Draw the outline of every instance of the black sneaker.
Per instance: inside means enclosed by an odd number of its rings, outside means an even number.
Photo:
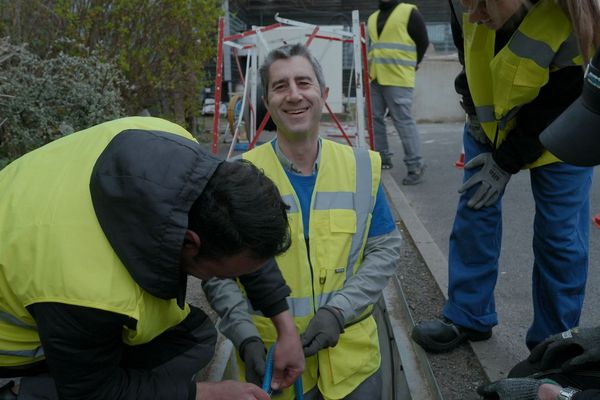
[[[467,340],[472,341],[481,341],[489,339],[492,335],[492,330],[483,332],[459,326],[455,324],[447,318],[443,317],[442,318],[423,322],[414,327],[411,336],[413,340],[421,346],[424,350],[435,353],[446,352],[454,349]]]
[[[402,184],[405,185],[415,185],[422,182],[423,178],[423,175],[426,168],[426,164],[422,164],[421,166],[414,170],[408,172],[407,176],[403,179]]]
[[[386,154],[388,155],[382,155],[381,158],[381,163],[382,161],[381,168],[384,169],[389,169],[393,168],[393,164],[391,160],[391,154]]]

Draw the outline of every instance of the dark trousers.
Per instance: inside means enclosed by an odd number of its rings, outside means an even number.
[[[214,353],[217,336],[214,326],[206,314],[198,308],[191,306],[191,313],[178,325],[166,331],[151,341],[141,345],[133,346],[123,345],[123,351],[121,367],[128,369],[149,370],[162,374],[167,373],[174,376],[187,377],[190,381],[194,380],[199,370],[208,364]],[[14,368],[0,367],[0,377],[22,377],[19,391],[18,400],[58,400],[54,381],[49,373],[46,363],[42,361],[32,365]]]

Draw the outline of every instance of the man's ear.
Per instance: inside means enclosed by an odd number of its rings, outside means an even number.
[[[327,100],[329,92],[329,87],[325,87],[322,94],[322,98],[325,100]]]
[[[198,234],[193,231],[189,229],[185,231],[182,252],[186,255],[193,257],[197,255],[200,250],[201,244],[201,240]]]

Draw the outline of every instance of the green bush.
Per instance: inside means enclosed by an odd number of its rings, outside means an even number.
[[[103,61],[94,55],[83,57],[73,57],[62,54],[48,59],[43,59],[29,52],[26,47],[13,45],[6,38],[0,40],[0,169],[12,160],[29,151],[67,134],[102,122],[124,116],[124,111],[121,91],[126,83],[121,73],[115,65]]]

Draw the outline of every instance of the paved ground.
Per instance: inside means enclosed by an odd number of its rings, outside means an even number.
[[[474,346],[488,375],[493,378],[504,376],[511,366],[528,354],[524,339],[532,314],[530,281],[533,259],[531,247],[533,210],[534,205],[529,184],[529,173],[522,172],[511,178],[503,201],[504,221],[503,248],[500,261],[500,273],[495,294],[500,323],[494,330],[494,338]],[[421,185],[407,187],[399,184],[405,172],[401,159],[403,154],[397,135],[389,134],[391,147],[395,154],[395,168],[391,170],[391,174],[399,185],[418,221],[432,238],[433,253],[437,252],[447,259],[448,249],[448,240],[458,198],[457,190],[462,178],[462,171],[452,166],[461,154],[462,124],[428,124],[418,126],[423,139],[423,151],[428,167],[425,180]],[[600,319],[600,311],[595,305],[600,299],[600,275],[596,272],[600,266],[600,231],[590,223],[590,265],[587,292],[581,324],[592,325]],[[592,214],[600,213],[600,183],[596,178],[591,192]],[[434,275],[443,277],[447,275],[445,262],[437,261],[429,264]],[[441,284],[444,293],[446,283],[443,278]]]

